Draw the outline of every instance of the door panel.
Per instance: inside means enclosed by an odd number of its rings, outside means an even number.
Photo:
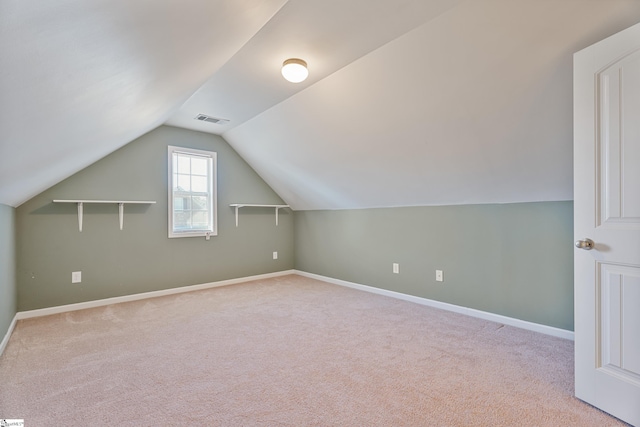
[[[612,369],[612,373],[623,377],[627,380],[640,386],[640,360],[637,356],[640,352],[640,311],[636,309],[640,304],[640,268],[606,264],[599,264],[600,272],[596,290],[599,296],[598,306],[600,331],[598,338],[598,346],[599,350],[597,368]]]
[[[600,160],[600,177],[598,188],[598,198],[601,202],[597,225],[614,224],[632,224],[636,227],[640,227],[640,191],[640,146],[633,143],[640,138],[640,119],[637,115],[640,110],[640,51],[636,51],[611,65],[597,75],[597,97],[599,101],[597,126],[599,130],[598,149]]]

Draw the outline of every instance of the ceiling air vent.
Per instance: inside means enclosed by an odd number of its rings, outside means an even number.
[[[195,118],[196,120],[218,124],[223,125],[229,123],[229,120],[227,119],[216,118],[202,114],[198,114]]]

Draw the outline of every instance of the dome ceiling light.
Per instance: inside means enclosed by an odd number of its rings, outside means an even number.
[[[284,78],[290,82],[294,83],[298,83],[304,81],[308,77],[308,73],[307,64],[304,60],[295,58],[291,58],[284,61],[281,72]]]

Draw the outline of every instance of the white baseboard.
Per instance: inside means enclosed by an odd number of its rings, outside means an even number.
[[[507,325],[516,327],[570,340],[574,340],[574,332],[562,329],[513,318],[488,312],[437,301],[365,285],[296,270],[293,273],[306,277],[338,285],[373,293],[407,301],[419,304],[462,314]]]
[[[65,305],[34,310],[19,312],[15,315],[17,320],[32,318],[97,307],[120,303],[133,301],[176,294],[200,290],[265,279],[295,274],[294,270],[283,271],[239,278],[201,284],[135,294],[109,298],[79,303]]]
[[[446,303],[365,285],[296,270],[283,271],[220,281],[169,289],[136,294],[53,307],[20,312],[16,313],[0,345],[0,357],[6,347],[18,320],[44,316],[120,303],[188,292],[283,276],[295,274],[338,285],[373,293],[445,310],[537,332],[570,340],[574,340],[574,332],[487,312]]]
[[[15,314],[13,319],[4,337],[0,343],[0,355],[1,357],[6,347],[15,327],[17,320],[17,314]]]

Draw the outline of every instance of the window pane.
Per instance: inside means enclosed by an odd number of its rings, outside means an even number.
[[[208,198],[204,196],[194,196],[191,198],[192,204],[192,209],[197,210],[207,210],[209,209],[208,202]]]
[[[192,185],[191,190],[193,192],[201,192],[203,193],[208,191],[207,181],[207,177],[196,176],[192,176],[191,185]]]
[[[200,175],[204,176],[208,175],[208,164],[209,160],[206,158],[200,158],[194,157],[193,159],[192,157],[191,169],[191,173],[194,175]]]
[[[208,212],[204,211],[193,211],[192,214],[192,224],[193,228],[207,229],[208,225]]]
[[[190,162],[190,157],[188,156],[182,155],[178,155],[178,165],[177,172],[181,174],[189,174],[191,173]]]
[[[178,183],[178,190],[185,191],[191,191],[191,184],[190,175],[184,175],[180,174],[177,179]]]
[[[190,228],[191,212],[189,211],[174,211],[174,230],[185,230]]]
[[[174,173],[173,176],[172,183],[172,187],[175,192],[178,188],[178,177],[177,173]]]
[[[174,210],[178,211],[185,210],[190,210],[191,208],[190,198],[188,197],[174,197]]]

